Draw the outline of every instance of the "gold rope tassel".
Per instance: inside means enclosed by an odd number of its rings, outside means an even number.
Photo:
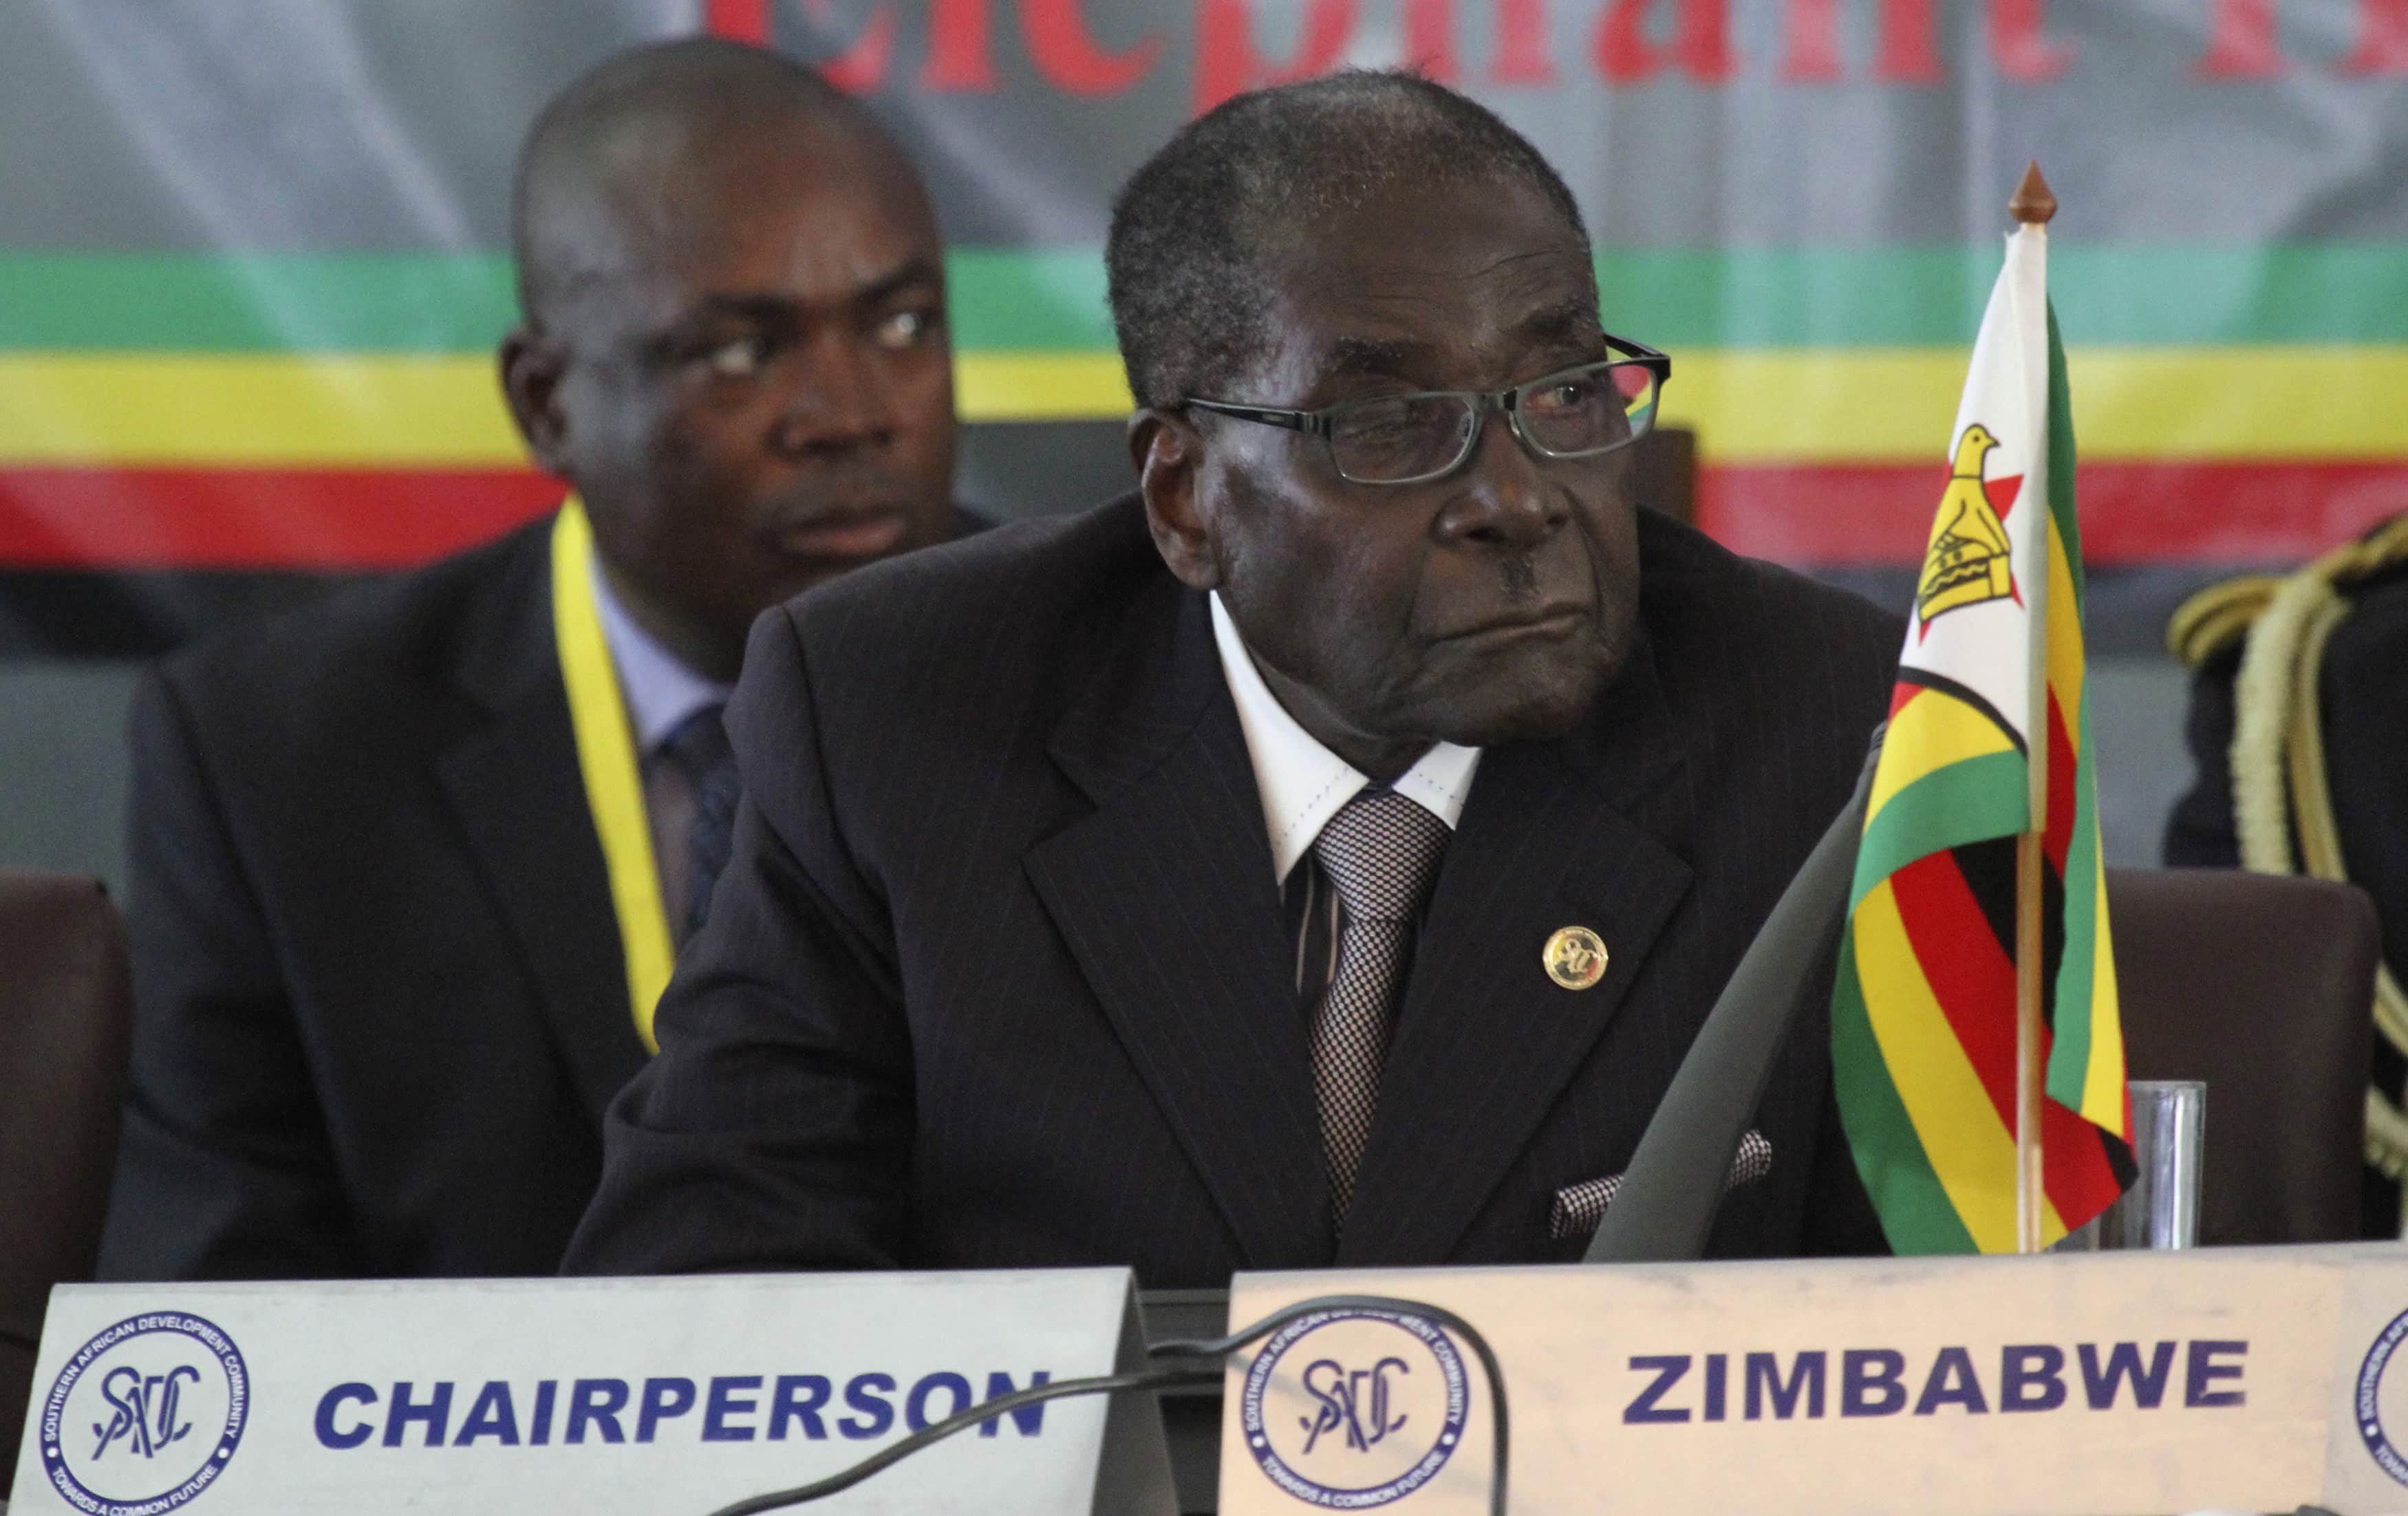
[[[2197,665],[2239,635],[2247,636],[2235,686],[2236,720],[2229,758],[2242,864],[2255,872],[2348,882],[2326,769],[2320,706],[2320,671],[2329,640],[2354,607],[2339,589],[2408,556],[2408,516],[2333,551],[2281,582],[2249,579],[2201,593],[2178,611],[2170,628],[2170,645],[2187,663]],[[2408,1180],[2408,1116],[2378,1089],[2367,1092],[2365,1149],[2368,1162],[2393,1180]],[[2379,960],[2372,1011],[2375,1027],[2395,1047],[2408,1056],[2408,996]],[[2402,1235],[2408,1235],[2408,1184],[2403,1184]]]

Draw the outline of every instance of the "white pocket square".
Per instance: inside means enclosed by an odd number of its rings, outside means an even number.
[[[1549,1223],[1551,1236],[1557,1240],[1593,1235],[1622,1185],[1625,1176],[1620,1173],[1562,1188],[1555,1192]],[[1742,1137],[1727,1180],[1727,1191],[1761,1180],[1770,1173],[1773,1155],[1772,1144],[1758,1131],[1751,1128]]]

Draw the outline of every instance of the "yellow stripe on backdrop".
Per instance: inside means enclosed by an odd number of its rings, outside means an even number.
[[[82,354],[0,354],[0,466],[246,467],[508,467],[523,460],[523,450],[502,405],[487,355]],[[2070,354],[2077,425],[2088,460],[2408,457],[2408,347],[2079,348]],[[1909,463],[1930,457],[1930,437],[1948,433],[1966,361],[1961,349],[1692,350],[1675,354],[1675,377],[1666,393],[1666,423],[1698,427],[1705,457],[1712,463]],[[1108,353],[966,353],[956,355],[957,399],[965,420],[982,422],[1118,418],[1129,408],[1117,357]]]
[[[0,355],[0,465],[400,467],[507,467],[524,462],[524,450],[503,406],[490,356],[309,355],[59,354]]]
[[[1126,416],[1134,407],[1119,356],[1112,353],[1025,353],[966,352],[955,355],[956,408],[967,422],[1115,419]]]
[[[1861,992],[1874,1035],[1934,1172],[1976,1245],[1984,1253],[2015,1251],[2014,1140],[1921,972],[1898,907],[1892,881],[1885,879],[1859,902],[1850,922]],[[2067,1232],[2053,1205],[2043,1202],[2042,1242],[2057,1241]],[[1895,1077],[1899,1071],[1914,1071],[1915,1077]]]
[[[2408,453],[2408,347],[2265,347],[2261,348],[2091,348],[2068,351],[2075,425],[2086,461],[2167,457],[2226,459],[2387,457]],[[1963,349],[1713,351],[1675,356],[1674,376],[1665,392],[1667,424],[1695,426],[1711,462],[1909,462],[1931,455],[1930,438],[1949,436],[1965,379]]]

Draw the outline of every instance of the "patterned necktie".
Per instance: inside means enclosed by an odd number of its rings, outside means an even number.
[[[731,857],[733,822],[741,782],[723,718],[724,704],[712,704],[696,711],[668,735],[661,750],[686,775],[695,798],[695,814],[688,838],[687,913],[681,942],[691,936],[706,919],[715,884]]]
[[[1366,789],[1328,820],[1313,845],[1314,856],[1340,896],[1346,916],[1340,936],[1337,969],[1314,1016],[1311,1038],[1312,1068],[1335,1215],[1342,1228],[1375,1110],[1392,1024],[1411,960],[1415,922],[1436,876],[1450,829],[1427,809],[1388,789]]]

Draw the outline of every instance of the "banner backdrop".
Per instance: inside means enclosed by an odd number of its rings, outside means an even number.
[[[174,584],[176,575],[337,573],[414,564],[550,508],[557,486],[529,472],[499,401],[490,352],[513,314],[506,246],[509,171],[518,140],[545,97],[618,47],[704,27],[781,45],[870,99],[925,167],[947,231],[962,410],[973,424],[1111,420],[1128,405],[1104,307],[1100,250],[1112,188],[1185,119],[1241,88],[1341,65],[1414,63],[1497,108],[1567,174],[1594,232],[1609,326],[1675,354],[1667,420],[1698,430],[1700,522],[1741,549],[1825,569],[1912,564],[1946,470],[1939,455],[2022,165],[2038,158],[2065,207],[2053,228],[2052,288],[2071,355],[2086,544],[2095,566],[2194,565],[2300,558],[2408,504],[2408,0],[15,0],[0,19],[0,590],[21,624],[105,614],[63,585]],[[1010,514],[1093,504],[1044,493],[1057,469],[1004,468],[983,501]]]

